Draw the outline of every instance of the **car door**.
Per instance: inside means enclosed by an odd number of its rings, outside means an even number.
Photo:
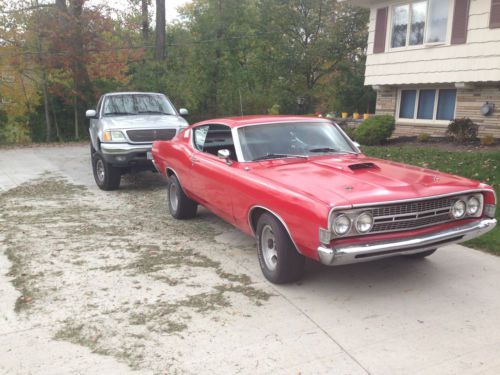
[[[191,156],[191,169],[189,179],[189,189],[197,201],[204,206],[227,221],[234,222],[233,213],[232,182],[234,173],[237,166],[233,140],[231,130],[228,126],[217,124],[211,124],[209,125],[201,125],[192,129],[192,140],[193,152]],[[217,157],[217,152],[221,149],[227,149],[231,152],[234,162],[230,165],[224,160]]]

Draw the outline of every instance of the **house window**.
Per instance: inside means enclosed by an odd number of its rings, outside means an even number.
[[[406,4],[398,5],[392,7],[392,21],[391,48],[399,48],[409,46],[421,45],[425,43],[429,43],[446,42],[449,6],[448,1],[438,0],[427,0],[425,1],[417,1]]]
[[[401,119],[415,120],[432,121],[436,120],[445,121],[449,121],[453,119],[455,115],[456,97],[456,89],[413,89],[409,90],[400,90],[398,118]]]

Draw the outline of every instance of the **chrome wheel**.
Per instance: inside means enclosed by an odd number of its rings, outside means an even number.
[[[169,196],[170,204],[173,210],[176,211],[177,211],[178,207],[178,203],[177,188],[176,184],[172,183],[170,183],[169,192]]]
[[[105,169],[103,161],[100,158],[96,163],[96,172],[98,180],[102,183],[105,179]]]
[[[260,242],[262,253],[266,266],[270,271],[274,271],[276,269],[278,260],[278,256],[276,248],[276,243],[275,236],[272,229],[270,225],[265,225],[262,229],[261,235]]]

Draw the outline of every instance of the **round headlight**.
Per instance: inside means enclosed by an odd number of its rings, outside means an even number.
[[[472,197],[468,199],[467,204],[467,214],[471,216],[476,215],[478,212],[480,208],[481,203],[480,203],[479,199],[475,197]]]
[[[454,218],[457,219],[461,218],[465,215],[466,211],[466,206],[465,202],[461,200],[457,200],[452,207],[452,209],[451,211]]]
[[[373,218],[371,214],[367,212],[364,212],[357,217],[355,224],[356,230],[360,233],[366,233],[370,231],[372,229],[373,225]]]
[[[333,224],[333,230],[336,234],[341,236],[344,235],[349,232],[351,225],[351,220],[346,215],[342,214],[342,215],[337,216]]]

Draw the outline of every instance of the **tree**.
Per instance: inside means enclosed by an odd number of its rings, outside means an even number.
[[[166,33],[166,23],[165,4],[165,0],[156,0],[156,28],[155,51],[155,56],[156,60],[160,61],[165,59],[166,55],[165,47]]]
[[[142,36],[144,44],[148,44],[147,43],[149,39],[149,12],[148,8],[149,4],[149,0],[141,0],[141,6],[142,26]]]

